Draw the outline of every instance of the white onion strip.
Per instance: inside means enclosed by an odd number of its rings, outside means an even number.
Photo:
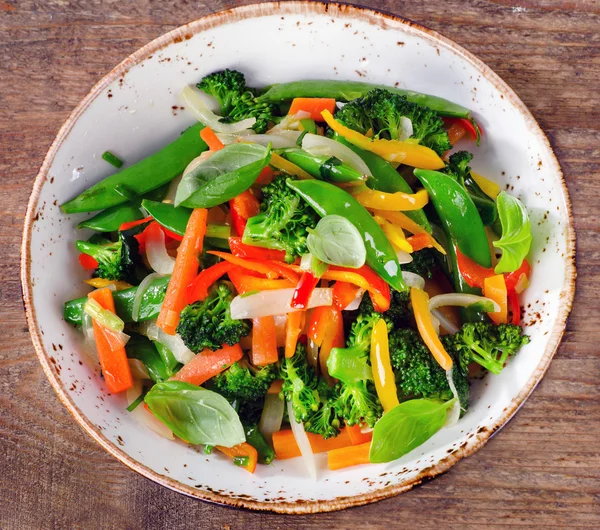
[[[300,120],[310,118],[311,114],[305,111],[300,111],[293,115],[288,114],[277,124],[270,129],[267,134],[271,134],[278,133],[285,130],[299,130]]]
[[[167,347],[170,350],[177,361],[185,365],[195,357],[195,353],[188,349],[179,335],[169,335],[165,333],[156,325],[156,321],[149,321],[141,324],[140,327],[139,332],[152,340],[160,343]]]
[[[149,287],[155,279],[158,279],[162,277],[162,275],[157,273],[151,273],[145,277],[139,285],[136,291],[133,302],[132,309],[132,318],[134,322],[137,322],[139,318],[139,313],[144,294],[145,294]]]
[[[396,256],[400,265],[410,263],[413,261],[411,254],[399,248],[396,252]]]
[[[214,132],[233,133],[241,131],[252,127],[256,122],[256,118],[250,118],[234,123],[222,123],[220,120],[221,117],[212,112],[206,105],[202,97],[198,92],[189,86],[185,86],[181,93],[181,99],[198,120],[205,125],[211,128]]]
[[[99,360],[94,337],[92,319],[85,311],[82,316],[82,330],[84,337],[83,347],[84,359],[90,368],[94,369],[98,368]]]
[[[165,244],[165,236],[163,230],[158,228],[155,230],[148,230],[146,238],[146,256],[150,265],[155,272],[164,275],[172,274],[175,263],[175,259],[168,254]]]
[[[401,129],[400,134],[398,140],[403,141],[407,140],[409,138],[413,135],[413,125],[411,120],[407,117],[402,116],[400,119],[400,125]]]
[[[408,287],[415,287],[419,289],[423,290],[425,285],[425,280],[420,276],[414,273],[406,271],[402,271],[402,276],[403,280]]]
[[[311,478],[316,481],[317,477],[317,467],[315,458],[308,437],[302,424],[296,421],[291,403],[287,402],[288,415],[290,424],[294,437],[299,448],[305,464]]]
[[[302,144],[302,148],[311,154],[316,155],[321,155],[334,156],[344,163],[350,166],[363,175],[372,176],[371,172],[362,158],[348,147],[337,141],[323,136],[308,133],[303,137]]]
[[[446,377],[454,398],[455,400],[451,410],[448,413],[444,427],[451,427],[457,423],[460,416],[461,405],[459,399],[457,390],[453,380],[453,368],[446,371]]]
[[[289,130],[282,130],[277,133],[271,134],[252,134],[240,137],[238,141],[254,143],[265,146],[271,145],[273,149],[280,149],[284,148],[297,147],[297,141],[301,134],[301,131]]]
[[[130,338],[130,336],[121,331],[115,330],[102,326],[103,330],[109,349],[113,352],[122,348],[126,345]]]
[[[273,434],[281,429],[283,419],[285,404],[283,400],[279,398],[279,394],[267,394],[258,427],[259,431],[270,445],[272,444],[272,438]]]
[[[233,299],[230,306],[231,316],[234,319],[244,319],[255,318],[274,315],[279,315],[312,308],[319,306],[331,306],[333,302],[332,288],[318,288],[314,289],[305,308],[300,309],[291,307],[292,296],[295,290],[294,288],[286,288],[266,291],[262,291],[256,294],[237,296]]]
[[[440,311],[436,309],[432,309],[434,310],[430,310],[432,315],[445,330],[449,333],[453,334],[458,333],[459,329],[456,325],[446,318],[444,314]]]
[[[286,339],[286,333],[287,315],[286,314],[282,315],[275,315],[274,318],[276,333],[276,339],[277,347],[284,347]]]
[[[132,377],[135,379],[142,380],[142,379],[149,380],[151,379],[146,367],[139,359],[133,359],[129,358],[128,361]]]
[[[500,311],[500,307],[496,302],[491,299],[486,297],[463,293],[449,293],[433,296],[429,301],[429,307],[430,311],[445,306],[452,306],[467,307],[476,303],[489,303],[493,304],[494,311]]]

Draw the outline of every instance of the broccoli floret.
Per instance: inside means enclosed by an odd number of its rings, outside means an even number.
[[[180,321],[177,327],[177,332],[187,347],[194,352],[199,352],[207,348],[214,351],[222,348],[224,344],[231,346],[238,343],[243,337],[249,334],[251,328],[244,320],[232,320],[230,310],[230,305],[234,295],[226,283],[220,282],[212,290],[208,297],[203,302],[196,302],[185,307],[181,313]]]
[[[452,399],[453,394],[447,379],[445,371],[441,368],[417,332],[411,329],[394,329],[389,336],[390,361],[395,374],[397,389],[400,399],[420,397],[445,400]],[[456,356],[452,375],[459,399],[462,412],[466,411],[468,405],[469,387],[466,368],[456,361]]]
[[[369,361],[372,329],[381,317],[380,313],[374,312],[367,314],[360,312],[351,328],[346,348],[333,348],[327,361],[327,367],[331,376],[340,380],[336,388],[339,395],[336,407],[338,415],[342,416],[348,425],[364,423],[372,427],[382,414],[382,408],[377,396],[372,380],[372,371]]]
[[[509,356],[513,356],[523,346],[529,342],[529,336],[523,335],[521,326],[509,324],[496,325],[492,323],[477,322],[464,324],[456,334],[443,337],[443,343],[447,351],[453,350],[460,359],[461,366],[465,369],[471,362],[475,362],[495,374],[500,374]]]
[[[402,118],[407,118],[411,120],[413,132],[409,138],[434,150],[440,155],[452,148],[443,121],[436,112],[427,107],[408,101],[405,96],[392,93],[383,89],[373,89],[363,96],[347,103],[338,112],[336,117],[345,123],[349,127],[364,134],[371,129],[377,137],[396,140],[400,138],[403,130],[402,123]]]
[[[320,403],[319,395],[317,390],[318,380],[315,370],[309,365],[306,356],[306,351],[303,345],[299,343],[293,356],[282,361],[281,365],[282,391],[287,401],[291,403],[296,421],[303,422],[307,420],[310,414],[318,411]]]
[[[243,242],[252,245],[282,250],[286,251],[286,261],[290,263],[297,257],[307,253],[306,242],[309,230],[315,227],[319,218],[315,212],[302,198],[286,185],[286,176],[280,175],[262,189],[263,195],[263,200],[261,204],[261,213],[248,220],[243,236]]]
[[[340,431],[341,422],[338,416],[337,403],[338,405],[338,396],[335,388],[330,387],[324,378],[320,378],[317,387],[317,391],[320,403],[319,407],[317,411],[310,411],[304,423],[305,430],[312,433],[321,435],[324,439],[337,436]]]
[[[389,330],[399,327],[414,327],[414,316],[410,306],[410,298],[409,291],[401,292],[395,290],[391,290],[390,308],[379,315],[386,320]],[[361,303],[358,310],[359,315],[367,316],[372,315],[375,311],[372,301],[369,295],[365,294],[362,299]]]
[[[423,249],[411,254],[413,259],[410,263],[402,264],[402,271],[412,272],[426,278],[430,278],[433,276],[433,272],[437,266],[437,263],[434,249],[428,248]]]
[[[448,162],[445,168],[440,171],[453,177],[464,185],[465,179],[469,177],[471,169],[469,165],[473,157],[471,153],[467,151],[458,151],[449,157]]]
[[[253,128],[257,133],[264,133],[268,127],[268,123],[274,121],[276,107],[272,104],[257,100],[256,91],[246,86],[245,76],[239,71],[226,69],[206,76],[195,86],[218,100],[223,117],[220,121],[227,123],[240,121],[244,119],[253,117],[257,120]]]
[[[228,398],[249,401],[257,400],[263,398],[266,394],[271,384],[278,376],[278,367],[276,363],[259,368],[253,366],[248,363],[242,362],[235,362],[235,363],[212,379],[213,389]]]
[[[139,250],[139,244],[135,238],[123,232],[119,231],[118,236],[118,241],[105,244],[99,244],[88,241],[77,241],[76,246],[79,251],[92,257],[98,262],[98,268],[96,274],[98,277],[109,280],[121,280],[136,283],[135,273]]]

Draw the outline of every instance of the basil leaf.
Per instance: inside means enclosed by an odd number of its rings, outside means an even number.
[[[364,265],[366,258],[366,249],[362,236],[353,223],[344,217],[337,215],[327,215],[321,219],[313,230],[311,230],[307,238],[307,246],[314,257],[325,263],[352,268],[359,268]]]
[[[260,173],[269,163],[271,155],[271,148],[255,144],[240,144],[230,144],[216,152],[202,163],[184,175],[177,189],[175,200],[176,207],[181,205],[192,208],[209,208],[223,203],[235,197],[247,189],[253,184]]]
[[[385,414],[375,423],[369,457],[371,462],[376,463],[390,462],[408,453],[426,441],[438,431],[445,423],[448,409],[454,404],[454,399],[446,402],[442,402],[425,399],[416,399],[401,403]]]
[[[495,269],[496,274],[513,272],[519,268],[529,251],[532,242],[531,225],[526,208],[520,200],[503,191],[497,196],[497,204],[498,212],[502,228],[502,237],[497,241],[493,243],[494,247],[502,249],[502,255]]]
[[[226,399],[217,393],[192,384],[178,381],[170,381],[155,384],[145,396],[145,401],[152,413],[173,431],[175,435],[192,444],[200,444],[221,445],[227,447],[231,447],[245,441],[244,430],[237,413]]]

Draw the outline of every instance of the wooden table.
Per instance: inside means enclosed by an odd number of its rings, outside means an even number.
[[[480,452],[465,460],[443,476],[397,498],[339,513],[287,517],[223,508],[192,500],[155,484],[133,472],[101,450],[70,417],[47,382],[31,345],[20,299],[19,250],[24,213],[33,179],[51,142],[66,117],[93,84],[130,53],[166,31],[210,12],[249,2],[164,2],[112,0],[0,0],[0,195],[1,288],[0,397],[0,527],[4,529],[71,528],[211,528],[225,530],[273,528],[467,528],[492,528],[498,526],[577,528],[600,528],[600,327],[599,322],[600,240],[598,206],[600,167],[600,4],[596,1],[547,0],[531,1],[420,1],[364,0],[365,4],[401,15],[444,33],[483,59],[517,91],[546,131],[562,164],[572,198],[578,242],[578,293],[564,341],[546,377],[513,421]]]

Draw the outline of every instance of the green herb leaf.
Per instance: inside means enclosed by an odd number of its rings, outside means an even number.
[[[364,265],[366,258],[366,249],[361,234],[352,222],[344,217],[337,215],[327,215],[320,220],[315,229],[310,231],[307,241],[308,248],[315,258],[325,263],[352,268],[359,268]]]
[[[376,463],[390,462],[408,453],[425,442],[439,430],[445,423],[448,409],[453,405],[454,399],[446,402],[442,402],[425,399],[415,399],[401,403],[388,412],[375,424],[369,457],[371,462]]]
[[[244,430],[237,413],[225,398],[217,393],[189,383],[174,381],[169,381],[155,384],[145,397],[145,401],[151,412],[173,431],[175,435],[192,444],[200,444],[219,445],[231,447],[245,441]]]
[[[240,144],[229,145],[218,151],[199,165],[184,175],[177,189],[175,200],[175,206],[181,205],[192,208],[207,208],[215,206],[227,201],[238,195],[250,187],[269,162],[271,157],[271,148],[255,144]]]
[[[502,249],[502,256],[494,269],[497,274],[513,272],[519,268],[529,251],[532,242],[531,225],[526,208],[521,201],[505,192],[501,192],[497,198],[497,206],[502,228],[502,237],[497,241],[493,243],[494,247]]]

